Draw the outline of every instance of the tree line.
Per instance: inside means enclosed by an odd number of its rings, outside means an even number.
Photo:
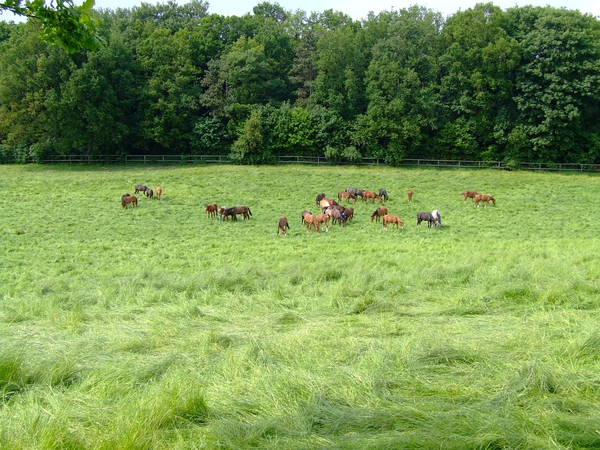
[[[359,21],[333,9],[322,12],[287,11],[276,3],[261,2],[243,17],[208,14],[208,4],[198,0],[185,4],[168,3],[96,12],[99,48],[73,51],[44,41],[33,20],[22,24],[0,22],[0,161],[42,160],[49,155],[228,154],[236,163],[273,163],[279,155],[325,156],[332,161],[382,157],[389,165],[415,158],[521,162],[600,163],[600,24],[596,17],[573,10],[530,6],[502,9],[488,2],[444,18],[440,13],[420,6],[371,14]]]

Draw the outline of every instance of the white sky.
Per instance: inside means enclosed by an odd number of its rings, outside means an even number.
[[[377,13],[383,10],[399,9],[408,7],[416,3],[423,5],[446,16],[454,14],[457,10],[464,10],[474,6],[479,1],[451,0],[424,0],[420,1],[400,0],[281,0],[270,0],[270,3],[277,3],[285,9],[294,11],[300,9],[307,12],[320,11],[331,9],[343,12],[358,20],[366,17],[369,11]],[[495,0],[494,4],[504,9],[515,6],[523,6],[527,5],[542,6],[548,5],[559,8],[577,9],[583,13],[590,13],[596,16],[600,16],[600,0]],[[209,2],[209,13],[216,13],[222,15],[242,15],[252,11],[253,7],[264,0],[223,0]],[[128,8],[141,4],[142,0],[96,0],[96,8],[107,8],[111,9]],[[0,14],[0,20],[14,20],[13,16],[6,13]],[[166,1],[151,0],[144,2],[151,4],[166,3]],[[185,4],[186,0],[176,0],[180,4]],[[75,0],[75,4],[81,4],[82,0]],[[486,2],[483,0],[479,0],[480,4]]]

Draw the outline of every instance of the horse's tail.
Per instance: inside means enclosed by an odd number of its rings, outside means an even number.
[[[251,217],[252,215],[250,208],[248,208],[248,212]]]

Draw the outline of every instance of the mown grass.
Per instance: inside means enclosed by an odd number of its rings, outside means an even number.
[[[480,449],[600,448],[600,326],[600,245],[597,238],[599,178],[595,175],[481,171],[406,170],[370,167],[241,167],[237,166],[171,167],[0,166],[0,400],[0,448],[137,449],[243,448],[415,448]],[[405,230],[387,230],[368,219],[375,206],[357,203],[354,222],[322,233],[306,233],[300,223],[300,211],[314,208],[314,196],[321,191],[333,196],[349,186],[376,190],[384,186],[390,194],[387,209],[405,219]],[[203,206],[214,201],[228,206],[247,204],[254,213],[250,221],[221,222],[207,218]],[[119,197],[139,183],[164,187],[164,201],[141,199],[137,209],[120,210]],[[475,209],[458,194],[468,188],[495,195],[497,206]],[[416,227],[416,212],[440,209],[444,225],[440,231]],[[286,214],[292,228],[286,237],[276,234],[276,219]],[[415,192],[412,205],[405,200],[408,188]]]

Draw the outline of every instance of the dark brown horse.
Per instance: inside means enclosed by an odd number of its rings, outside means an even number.
[[[227,219],[230,215],[234,221],[237,221],[237,215],[240,214],[243,216],[243,220],[249,219],[252,214],[248,206],[243,205],[239,206],[228,208],[222,213],[222,218]]]
[[[127,193],[121,196],[123,197],[121,199],[122,203],[125,198],[130,196],[132,194]]]
[[[205,207],[205,211],[208,215],[208,216],[213,218],[217,217],[217,213],[218,209],[217,203],[211,203]]]
[[[477,194],[474,199],[474,205],[475,207],[479,207],[479,203],[481,202],[485,202],[485,207],[487,207],[490,201],[492,202],[495,207],[496,203],[496,202],[493,196],[485,194]]]
[[[325,194],[323,193],[318,193],[316,197],[316,206],[319,206],[321,200],[325,198]]]
[[[461,194],[464,198],[465,203],[468,197],[469,198],[475,199],[475,196],[479,194],[475,191],[471,191],[467,190],[468,191],[463,191]]]
[[[347,220],[349,220],[353,219],[354,213],[354,208],[346,208],[343,213],[345,215]]]
[[[434,227],[435,225],[435,220],[432,214],[424,212],[420,212],[418,213],[417,214],[417,226],[420,226],[422,221],[427,221],[428,223],[428,227]]]
[[[290,229],[287,218],[285,216],[281,216],[278,220],[278,224],[277,233],[278,235],[280,230],[282,234],[284,237],[286,234],[286,227],[288,230]]]
[[[404,223],[398,216],[390,215],[384,215],[383,218],[383,228],[384,226],[387,230],[387,224],[390,223],[392,224],[392,229],[394,226],[395,225],[397,229],[399,226],[404,229]]]
[[[138,206],[138,202],[137,197],[133,196],[122,197],[122,209],[125,209],[130,204],[137,207]]]
[[[407,192],[408,202],[411,203],[412,201],[413,191],[409,189]]]
[[[382,202],[382,197],[377,194],[377,193],[370,191],[365,191],[362,198],[363,200],[368,202],[369,199],[371,199],[373,203],[374,203],[377,198],[381,204]]]
[[[136,194],[140,192],[145,193],[148,188],[147,186],[138,184],[138,185],[135,186],[135,194]]]
[[[379,207],[381,208],[377,208],[372,214],[371,217],[371,221],[372,223],[375,218],[376,222],[379,222],[379,219],[388,213],[387,207]]]

